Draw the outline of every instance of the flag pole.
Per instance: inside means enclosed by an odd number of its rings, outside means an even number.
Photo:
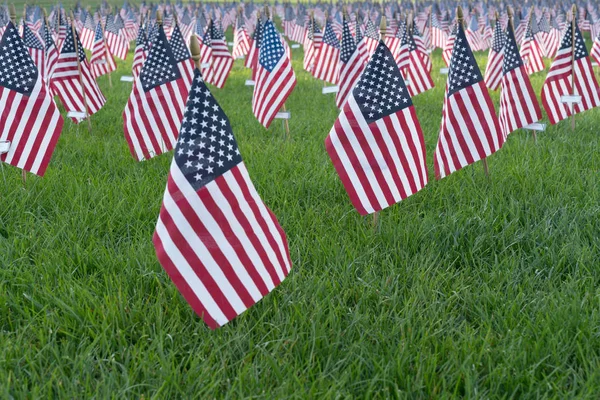
[[[102,25],[102,19],[100,16],[99,22],[102,30],[104,49],[105,47],[105,52],[106,64],[107,62],[109,69],[110,67],[109,58],[111,55],[106,42],[105,29],[105,25]],[[109,87],[112,88],[112,71],[109,71],[108,74],[109,83]]]
[[[576,18],[577,8],[575,4],[573,4],[572,9],[572,19],[571,23],[572,27],[572,52],[571,75],[572,95],[574,96],[576,95],[575,90],[576,92],[575,85],[575,75],[574,71],[575,63],[575,45],[576,23],[575,25]],[[571,126],[573,132],[575,129],[574,106],[574,103],[572,101],[571,105]]]
[[[87,101],[85,87],[83,82],[83,78],[82,74],[80,61],[79,56],[79,50],[76,31],[75,27],[73,23],[74,19],[74,15],[71,11],[71,27],[74,44],[74,49],[75,49],[78,71],[80,84],[82,92],[84,105],[85,105],[85,110],[86,118],[88,122],[88,129],[91,134],[92,130],[91,119],[89,113],[89,109]]]
[[[16,22],[16,11],[14,5],[15,4],[11,4],[9,8],[9,16],[12,23],[15,24]],[[26,184],[26,180],[27,174],[25,170],[26,169],[22,169],[22,179],[23,185],[25,188]]]

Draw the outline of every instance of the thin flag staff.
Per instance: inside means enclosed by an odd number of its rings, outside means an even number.
[[[153,240],[158,260],[191,307],[212,330],[224,325],[265,297],[284,280],[291,270],[291,263],[286,235],[273,213],[262,201],[251,180],[240,153],[229,120],[205,84],[200,71],[200,50],[194,35],[189,46],[196,64],[193,81],[185,109],[185,114],[173,158]]]

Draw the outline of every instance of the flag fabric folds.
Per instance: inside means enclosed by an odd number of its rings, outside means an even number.
[[[8,152],[0,155],[1,161],[38,175],[43,176],[46,170],[62,129],[63,121],[51,95],[43,81],[42,76],[33,62],[25,45],[19,36],[18,30],[10,20],[0,43],[0,48],[10,48],[12,50],[0,53],[0,63],[5,66],[0,72],[0,136],[0,141],[10,141],[10,147]]]
[[[45,64],[45,57],[44,46],[39,38],[29,27],[26,23],[23,23],[23,40],[34,63],[38,68],[38,70],[43,71]]]
[[[326,24],[321,45],[319,50],[316,55],[313,72],[313,76],[318,79],[334,84],[337,84],[339,76],[339,72],[338,63],[340,55],[340,43],[333,30],[332,25],[329,21]]]
[[[200,72],[196,69],[168,179],[153,241],[159,261],[193,310],[213,329],[224,325],[259,301],[283,281],[292,268],[286,235],[275,216],[262,201],[253,184],[240,154],[229,120],[204,83]],[[266,36],[270,35],[269,21],[266,28]]]
[[[112,55],[106,44],[102,29],[101,22],[98,22],[95,32],[94,42],[90,61],[94,78],[110,73],[116,70],[116,65]]]
[[[428,181],[424,138],[409,93],[392,54],[385,44],[381,41],[357,84],[353,90],[328,135],[325,142],[326,149],[354,207],[362,215],[374,213],[400,201],[422,189]]]
[[[255,116],[262,125],[268,128],[275,117],[276,113],[280,110],[296,85],[296,78],[290,61],[286,55],[284,47],[274,25],[273,21],[269,19],[265,22],[262,37],[259,58],[257,65],[256,81],[253,94],[252,103],[252,109]]]
[[[339,64],[339,80],[338,84],[339,88],[336,94],[336,104],[338,108],[342,108],[364,69],[365,63],[359,52],[353,37],[350,31],[347,19],[345,15],[343,21],[342,39]]]
[[[504,142],[504,138],[502,134],[494,107],[468,42],[461,22],[459,21],[454,45],[451,58],[442,114],[441,128],[434,157],[434,166],[436,178],[441,179],[460,169],[477,161],[487,157],[501,148]]]
[[[576,114],[600,105],[599,89],[583,38],[577,26],[574,33],[572,24],[569,24],[562,38],[560,47],[552,64],[543,86],[541,95],[542,103],[551,124],[555,124],[571,115]],[[567,104],[561,101],[561,96],[576,95],[581,96],[581,102],[574,104],[572,108]],[[573,50],[573,40],[575,46]]]
[[[124,124],[124,133],[132,155],[137,161],[146,160],[171,150],[176,142],[182,119],[188,90],[165,34],[163,27],[159,24],[158,32],[138,78],[135,80],[131,94],[123,114]]]
[[[502,29],[500,22],[496,20],[492,42],[492,45],[489,51],[487,64],[484,77],[485,82],[487,87],[492,90],[497,90],[502,79],[503,51],[506,39],[505,38],[505,34]]]
[[[195,66],[188,48],[185,43],[180,29],[179,24],[175,23],[171,37],[169,41],[173,54],[180,70],[180,73],[186,85],[186,89],[190,87],[192,82]],[[184,95],[187,96],[187,90]]]

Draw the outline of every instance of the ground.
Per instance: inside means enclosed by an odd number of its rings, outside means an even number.
[[[92,120],[93,132],[67,121],[45,178],[29,176],[24,186],[19,169],[4,165],[0,183],[0,398],[108,398],[178,398],[251,397],[255,398],[404,397],[431,398],[461,396],[489,398],[504,397],[596,398],[600,388],[600,269],[599,109],[577,116],[575,132],[567,120],[539,134],[536,144],[528,131],[511,133],[503,149],[489,158],[490,180],[480,162],[437,182],[433,177],[433,154],[438,134],[446,76],[438,73],[442,63],[439,50],[433,55],[435,88],[413,99],[425,135],[431,183],[425,189],[381,213],[379,229],[373,230],[370,218],[362,218],[353,208],[325,151],[324,140],[338,113],[332,95],[321,95],[322,84],[302,71],[301,50],[292,51],[298,84],[289,101],[291,139],[287,140],[279,120],[268,131],[258,124],[251,112],[252,89],[243,85],[250,73],[237,61],[224,89],[211,89],[230,119],[244,159],[258,191],[288,234],[293,267],[288,279],[262,301],[224,327],[212,332],[190,309],[158,263],[151,240],[171,160],[171,153],[140,164],[131,157],[123,133],[122,113],[132,86],[118,79],[130,73],[132,53],[113,76],[111,89],[105,76],[99,82],[109,102]],[[538,95],[546,72],[531,77]],[[487,54],[477,53],[478,62],[483,70]],[[499,93],[492,94],[497,107]]]

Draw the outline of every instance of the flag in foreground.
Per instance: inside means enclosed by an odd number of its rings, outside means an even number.
[[[13,23],[9,22],[0,43],[2,49],[11,48],[11,51],[7,51],[0,54],[0,61],[5,67],[0,72],[0,133],[0,141],[10,141],[11,145],[8,153],[0,155],[0,160],[7,163],[43,177],[63,127],[63,120],[54,102],[43,81],[42,76],[33,62]]]
[[[200,72],[196,69],[170,171],[161,209],[153,239],[159,261],[195,312],[213,329],[223,325],[243,312],[264,297],[288,275],[291,265],[286,235],[273,214],[262,201],[253,185],[239,151],[228,119],[204,83]]]
[[[325,142],[327,151],[339,176],[354,206],[360,214],[364,215],[379,211],[406,198],[424,187],[428,181],[424,138],[409,93],[392,54],[381,40],[364,72],[345,104]]]
[[[466,37],[461,21],[459,20],[451,58],[444,101],[441,127],[434,158],[434,163],[436,178],[441,179],[460,169],[477,161],[485,158],[501,148],[504,141],[494,107]]]

